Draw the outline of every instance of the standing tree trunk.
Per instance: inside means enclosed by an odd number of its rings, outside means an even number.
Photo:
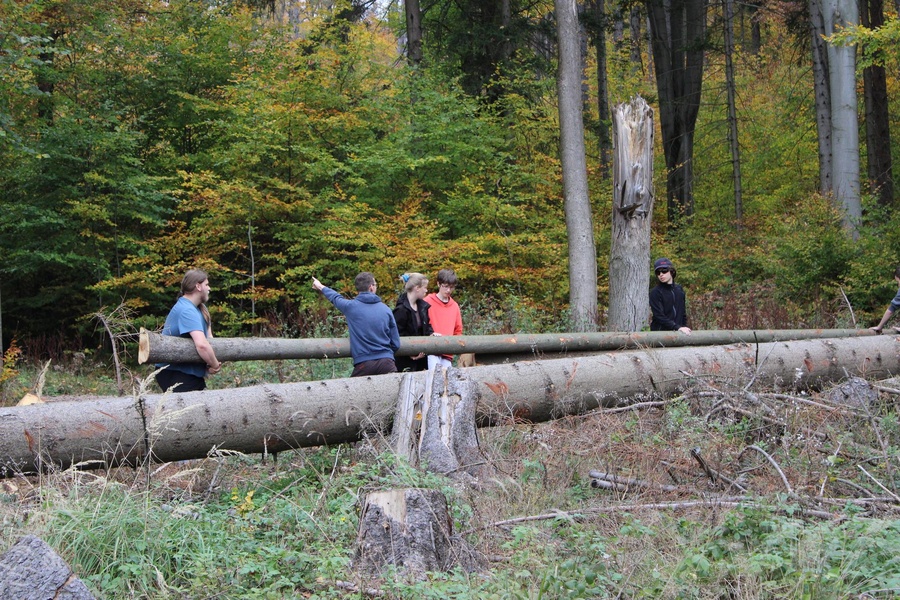
[[[870,65],[863,70],[867,158],[867,170],[869,183],[878,198],[881,205],[888,207],[893,204],[894,188],[892,169],[890,122],[886,75],[884,65]],[[884,25],[884,7],[883,0],[862,0],[860,14],[862,25],[874,29]]]
[[[855,45],[836,46],[830,42],[827,46],[829,69],[829,81],[831,90],[833,167],[834,171],[833,188],[835,203],[842,212],[845,229],[856,239],[862,215],[860,189],[859,127],[857,111]],[[857,0],[825,0],[823,4],[826,34],[830,36],[838,29],[859,22]]]
[[[667,212],[670,224],[676,225],[684,217],[692,217],[694,210],[693,185],[693,137],[701,99],[704,52],[705,45],[707,0],[645,0],[650,23],[651,43],[659,102],[659,111],[663,146],[667,171]]]
[[[423,57],[422,50],[422,35],[421,12],[419,0],[404,0],[407,43],[407,59],[410,66],[416,67],[420,65]]]
[[[829,63],[826,43],[823,38],[826,34],[822,0],[809,0],[810,24],[814,84],[816,123],[818,142],[820,193],[825,194],[831,193],[833,189],[833,168],[831,90],[829,78]]]
[[[613,179],[614,193],[612,217],[612,234],[609,269],[610,290],[608,329],[612,331],[634,332],[640,330],[647,323],[649,311],[647,276],[649,267],[651,222],[654,201],[653,184],[653,152],[654,127],[652,110],[642,98],[636,97],[629,103],[620,104],[615,108],[613,125],[614,141],[614,170]]]
[[[556,0],[555,8],[559,46],[558,74],[557,78],[560,127],[560,144],[563,187],[568,243],[570,297],[570,317],[574,331],[592,331],[596,329],[597,309],[597,264],[586,165],[581,94],[581,76],[580,29],[576,4],[575,0]]]
[[[606,0],[593,0],[593,41],[596,53],[598,95],[597,99],[598,115],[597,129],[600,175],[605,178],[609,175],[612,147],[610,124],[609,96],[607,68],[606,33],[607,22],[604,4]]]
[[[740,155],[738,132],[738,124],[736,114],[736,90],[733,59],[734,47],[734,0],[724,0],[725,9],[724,32],[728,121],[729,125],[728,136],[732,159],[733,182],[735,197],[735,212],[736,226],[739,231],[742,227],[743,211],[742,187]]]

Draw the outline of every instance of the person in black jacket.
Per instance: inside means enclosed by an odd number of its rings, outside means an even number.
[[[434,332],[429,320],[429,312],[430,305],[423,300],[428,290],[428,279],[420,273],[406,273],[401,278],[404,282],[404,292],[400,294],[393,312],[401,338],[405,336],[432,336]],[[423,352],[418,355],[410,357],[404,356],[394,356],[398,371],[419,371],[428,369],[427,357]]]
[[[686,299],[685,293],[682,287],[674,282],[676,270],[672,262],[666,258],[658,258],[654,264],[654,268],[657,284],[650,292],[649,298],[652,315],[650,326],[651,331],[678,331],[687,335],[691,335],[691,329],[687,326]]]

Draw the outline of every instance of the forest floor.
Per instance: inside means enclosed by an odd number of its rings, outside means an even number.
[[[900,382],[851,379],[824,390],[765,390],[702,380],[676,397],[597,411],[539,424],[508,424],[478,430],[484,465],[480,478],[463,484],[410,467],[391,453],[384,436],[373,436],[357,443],[279,453],[278,457],[234,456],[89,472],[75,470],[3,480],[0,492],[3,549],[28,532],[41,536],[57,549],[100,598],[773,598],[896,597],[900,592],[900,425],[897,408]],[[454,527],[487,561],[483,572],[434,573],[424,582],[391,570],[379,577],[362,577],[353,568],[359,511],[368,492],[393,487],[439,488],[448,498]]]

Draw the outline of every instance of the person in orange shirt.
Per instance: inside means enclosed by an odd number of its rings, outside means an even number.
[[[437,275],[438,291],[430,294],[424,300],[430,305],[429,312],[429,318],[435,335],[462,335],[463,329],[460,306],[452,297],[458,282],[455,272],[451,269],[441,269]],[[445,368],[452,366],[452,355],[428,355],[428,369],[431,370],[438,366]]]

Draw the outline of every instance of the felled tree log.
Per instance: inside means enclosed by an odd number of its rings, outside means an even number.
[[[48,545],[37,536],[29,535],[22,538],[0,557],[0,598],[22,600],[46,600],[50,599],[69,600],[96,600],[85,585],[72,571],[68,564]]]
[[[164,462],[204,457],[216,449],[258,453],[358,440],[368,427],[389,431],[403,374],[159,395],[39,404],[29,406],[0,408],[0,476],[31,472],[51,465],[64,468],[74,465],[90,467],[139,462],[152,453],[153,459]],[[841,380],[848,376],[885,377],[900,374],[899,337],[884,336],[690,348],[651,349],[601,354],[583,357],[475,367],[465,370],[477,388],[479,425],[519,422],[539,422],[652,395],[669,396],[694,378],[714,378],[722,384],[744,385],[752,378],[757,385],[785,389],[801,388]]]
[[[417,578],[424,577],[427,572],[446,571],[458,566],[469,572],[483,568],[483,562],[468,544],[452,533],[452,520],[449,513],[445,496],[439,490],[411,488],[406,488],[369,493],[366,497],[361,514],[354,565],[357,570],[366,575],[377,575],[392,565],[405,574]]]
[[[530,334],[470,336],[419,336],[403,337],[398,355],[413,356],[423,352],[427,354],[530,355],[540,358],[543,354],[618,350],[639,348],[701,346],[741,343],[760,343],[793,340],[875,336],[871,330],[845,329],[836,330],[803,329],[799,330],[734,330],[708,331],[696,330],[689,336],[676,332],[594,333]],[[349,340],[345,338],[288,339],[250,337],[246,338],[212,338],[210,342],[219,360],[225,362],[254,360],[346,358],[350,356]],[[191,340],[142,330],[140,334],[138,359],[141,364],[202,362]]]

